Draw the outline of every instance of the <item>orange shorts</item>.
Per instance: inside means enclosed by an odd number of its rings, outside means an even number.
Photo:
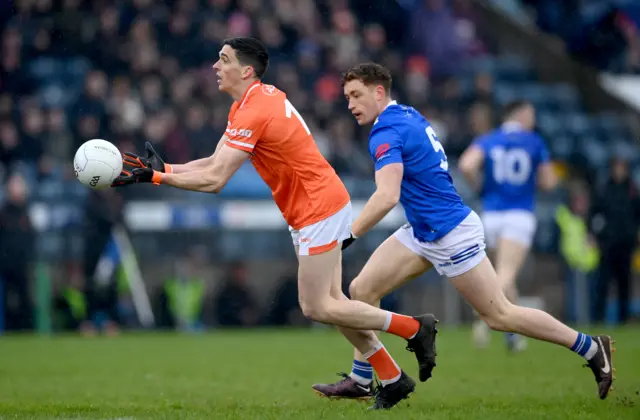
[[[352,217],[352,207],[350,201],[346,206],[333,215],[325,219],[311,225],[304,227],[299,230],[296,230],[289,226],[294,246],[299,247],[299,255],[304,256],[315,255],[330,251],[343,241],[350,237],[351,233]]]

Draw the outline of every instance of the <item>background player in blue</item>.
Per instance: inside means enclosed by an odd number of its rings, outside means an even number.
[[[413,108],[398,104],[390,98],[392,77],[387,69],[377,64],[367,63],[351,68],[343,77],[344,93],[349,103],[349,108],[359,125],[373,124],[369,142],[376,169],[375,178],[377,188],[352,226],[352,236],[343,243],[343,249],[371,229],[399,202],[403,205],[409,223],[399,229],[379,246],[350,285],[350,297],[374,304],[392,290],[433,267],[447,277],[492,329],[521,334],[567,347],[587,360],[596,379],[600,399],[607,396],[613,380],[612,353],[612,339],[605,335],[591,337],[570,328],[543,311],[514,305],[505,296],[493,267],[485,255],[484,232],[480,218],[464,204],[456,192],[448,172],[448,162],[443,148],[430,124]],[[335,384],[317,384],[312,387],[319,394],[333,398],[366,398],[370,396],[371,368],[357,351],[352,372]],[[395,399],[405,398],[406,394],[389,395]],[[432,375],[421,375],[422,382]]]
[[[534,211],[535,205],[536,185],[545,190],[552,190],[557,184],[557,178],[551,163],[549,153],[542,138],[533,131],[535,124],[535,109],[529,102],[517,100],[506,105],[501,127],[476,139],[462,156],[459,162],[460,169],[472,187],[480,191],[483,210],[482,219],[485,231],[487,247],[503,290],[508,299],[515,304],[518,299],[517,278],[534,238],[537,223]],[[488,346],[490,336],[488,326],[481,320],[477,320],[473,327],[473,338],[478,347]],[[518,335],[506,334],[507,347],[513,351],[524,350],[526,342]]]

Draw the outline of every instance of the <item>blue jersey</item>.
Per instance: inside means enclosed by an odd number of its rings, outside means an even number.
[[[374,160],[376,171],[391,163],[402,163],[404,168],[400,199],[408,221],[412,225],[416,239],[425,242],[435,241],[445,236],[466,218],[472,210],[465,205],[455,189],[452,179],[448,172],[448,162],[443,148],[429,122],[414,108],[398,104],[393,101],[380,115],[374,124],[369,137],[369,151]]]
[[[538,166],[549,161],[549,153],[541,137],[534,132],[524,130],[516,123],[507,123],[500,128],[475,140],[474,144],[482,149],[484,153],[484,181],[481,196],[484,211],[519,210],[533,211],[535,203],[536,183],[536,174]]]

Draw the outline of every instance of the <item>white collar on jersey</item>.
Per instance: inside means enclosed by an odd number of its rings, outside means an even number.
[[[506,121],[501,125],[501,129],[506,132],[509,132],[524,131],[522,124],[516,121]]]
[[[397,101],[395,100],[391,100],[385,107],[385,109],[389,107],[389,106],[396,105],[397,105]]]
[[[393,105],[398,105],[396,100],[392,100],[386,105],[382,112],[388,108],[389,107]],[[379,119],[379,117],[378,116],[374,122],[374,125],[378,123]]]

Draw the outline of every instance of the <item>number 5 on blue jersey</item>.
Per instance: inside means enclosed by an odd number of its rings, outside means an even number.
[[[440,166],[443,170],[448,171],[448,161],[444,149],[442,145],[438,140],[437,136],[434,129],[430,126],[427,126],[425,131],[433,147],[436,152],[441,152],[442,156]]]
[[[391,128],[386,127],[376,132],[375,136],[371,139],[369,146],[370,150],[370,154],[374,157],[376,171],[390,163],[402,163],[402,141],[398,134]],[[448,171],[448,162],[446,154],[442,145],[439,141],[435,132],[431,126],[426,126],[425,132],[435,152],[439,154],[441,159],[440,166],[443,170]]]

